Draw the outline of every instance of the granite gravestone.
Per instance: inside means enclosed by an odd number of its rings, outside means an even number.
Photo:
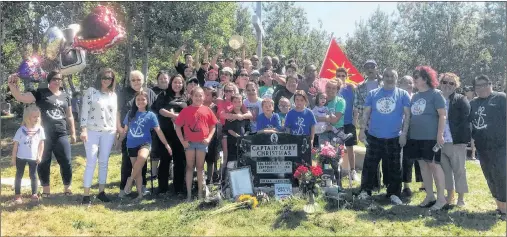
[[[245,166],[250,166],[252,171],[254,187],[272,187],[276,183],[291,183],[295,188],[298,184],[293,176],[294,172],[299,165],[305,163],[311,165],[311,145],[309,136],[299,136],[283,133],[276,133],[272,134],[258,134],[244,137],[238,143],[239,154],[238,167]]]

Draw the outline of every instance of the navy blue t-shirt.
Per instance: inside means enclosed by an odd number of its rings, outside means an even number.
[[[139,146],[147,143],[152,144],[151,128],[152,129],[159,126],[158,120],[156,116],[153,112],[149,111],[145,112],[140,112],[138,111],[132,121],[128,122],[128,113],[123,122],[124,125],[128,125],[127,139],[126,144],[127,148],[135,148]]]

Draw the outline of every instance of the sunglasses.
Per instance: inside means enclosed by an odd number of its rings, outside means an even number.
[[[336,75],[336,77],[341,78],[346,78],[346,75]]]
[[[139,79],[132,79],[129,81],[134,82],[140,82],[143,80]]]
[[[247,77],[248,77],[248,74],[240,74],[240,76]]]
[[[444,85],[447,85],[448,84],[452,86],[455,86],[457,84],[455,82],[451,82],[444,80],[443,80],[440,82]]]
[[[222,73],[223,76],[232,76],[232,74],[226,73]]]
[[[113,78],[111,77],[103,77],[102,80],[113,80]]]
[[[224,90],[225,93],[230,93],[234,92],[234,90]]]
[[[54,77],[56,78],[52,78],[51,81],[61,81],[64,79],[60,78]]]

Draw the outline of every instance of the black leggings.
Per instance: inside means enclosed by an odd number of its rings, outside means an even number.
[[[50,131],[46,131],[46,138],[44,141],[44,150],[40,164],[38,166],[38,173],[41,184],[41,186],[50,186],[50,170],[53,153],[57,161],[60,166],[60,171],[64,185],[71,185],[72,177],[71,154],[71,148],[69,140],[67,135],[59,135],[54,133]]]
[[[185,153],[184,149],[177,136],[173,129],[168,131],[163,131],[166,138],[173,151],[173,155],[171,157],[167,152],[166,148],[162,146],[163,151],[158,152],[160,160],[158,175],[159,191],[164,192],[168,191],[170,163],[172,159],[174,165],[173,174],[174,177],[173,182],[174,192],[177,193],[186,191],[184,177],[185,179],[185,166],[186,162],[185,157]]]
[[[122,143],[122,154],[121,173],[121,177],[120,190],[123,190],[126,184],[127,180],[130,176],[132,172],[132,164],[129,156],[127,150],[126,143],[126,139],[124,139]],[[145,187],[147,182],[146,180],[147,166],[147,162],[146,162],[142,169],[142,174],[143,184]]]
[[[20,192],[21,186],[21,181],[23,177],[26,164],[28,164],[29,168],[29,176],[31,181],[31,185],[32,195],[37,193],[38,185],[36,176],[36,172],[37,164],[35,160],[22,159],[18,158],[16,160],[16,168],[15,189],[15,194],[18,195],[22,192]]]

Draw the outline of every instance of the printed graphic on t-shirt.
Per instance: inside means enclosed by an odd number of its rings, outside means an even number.
[[[376,110],[383,114],[388,114],[392,113],[395,109],[395,106],[396,104],[393,98],[391,97],[386,97],[379,99],[376,104]],[[423,110],[424,112],[424,107]]]
[[[485,111],[485,107],[483,106],[479,106],[477,111],[475,113],[475,117],[472,122],[474,128],[479,130],[482,129],[486,129],[488,125],[485,122],[485,118],[483,117],[488,116],[483,112]]]
[[[46,114],[51,118],[57,120],[63,119],[64,117],[60,109],[64,102],[57,99],[55,99],[55,103],[53,104],[55,107],[55,108],[50,110],[46,110]]]
[[[197,113],[193,116],[195,116],[194,124],[189,126],[190,131],[195,132],[202,132],[202,130],[200,126],[199,125],[200,121],[205,121],[205,117],[200,113]]]
[[[297,126],[299,127],[295,130],[293,134],[296,135],[300,135],[304,134],[304,129],[305,125],[304,122],[304,118],[302,117],[298,117],[297,120],[296,126]]]
[[[144,126],[145,120],[145,118],[143,118],[139,117],[138,119],[134,121],[133,126],[130,127],[129,131],[132,136],[133,137],[137,138],[142,137],[144,137],[143,129],[142,129],[145,125]]]
[[[421,98],[414,102],[411,108],[411,113],[414,115],[420,115],[424,113],[426,105],[426,100],[423,98]]]

